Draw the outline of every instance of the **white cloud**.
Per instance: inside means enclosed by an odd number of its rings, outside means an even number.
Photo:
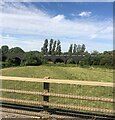
[[[66,43],[66,46],[63,46],[67,48],[69,47],[67,46],[71,41],[73,42],[77,42],[78,44],[85,43],[89,44],[92,43],[93,39],[105,39],[105,43],[107,41],[112,41],[112,34],[113,28],[112,23],[112,19],[107,19],[102,21],[90,20],[83,19],[81,20],[78,19],[74,20],[68,20],[64,15],[60,14],[56,16],[54,16],[47,14],[47,13],[36,8],[30,4],[28,7],[20,3],[7,3],[9,4],[3,3],[1,6],[4,12],[2,13],[0,13],[0,18],[2,18],[2,24],[0,24],[0,30],[7,32],[5,33],[18,34],[21,36],[26,36],[30,35],[34,37],[34,36],[38,36],[38,39],[37,39],[33,41],[32,40],[28,38],[24,44],[23,40],[24,42],[24,37],[22,40],[21,38],[15,42],[16,40],[9,37],[9,41],[5,38],[3,43],[7,43],[6,42],[11,45],[12,44],[17,46],[19,45],[25,47],[26,51],[27,49],[32,48],[39,48],[39,47],[41,44],[41,40],[44,40],[46,38],[52,38],[59,39],[64,43]],[[87,12],[83,13],[82,11],[81,16],[87,16],[91,15],[91,12]],[[44,39],[40,39],[40,37],[44,38]],[[33,43],[34,41],[35,43],[35,44]],[[66,37],[66,41],[65,39]],[[32,43],[32,47],[31,45]],[[27,47],[28,44],[28,48]]]
[[[73,13],[70,15],[75,16],[77,15]]]
[[[58,15],[54,17],[51,19],[58,22],[64,20],[65,16],[63,15]]]
[[[34,39],[33,41],[33,39],[29,39],[27,40],[23,39],[21,40],[15,37],[9,36],[11,35],[6,35],[5,37],[1,36],[3,37],[0,36],[0,41],[3,41],[1,42],[2,44],[0,45],[8,45],[10,48],[18,46],[16,47],[20,47],[26,51],[36,50],[40,50],[42,45],[43,45],[43,41],[42,40],[38,40]]]
[[[87,17],[91,16],[92,12],[89,12],[86,11],[79,13],[78,16],[85,17]]]

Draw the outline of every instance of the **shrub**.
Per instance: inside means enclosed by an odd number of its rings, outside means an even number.
[[[21,62],[22,67],[23,65],[27,66],[31,65],[29,66],[33,66],[40,65],[46,62],[42,55],[38,52],[31,51],[26,53],[25,54],[22,61]]]
[[[79,64],[82,68],[85,64],[84,61],[80,61]]]
[[[75,61],[71,58],[67,60],[67,64],[75,64]]]

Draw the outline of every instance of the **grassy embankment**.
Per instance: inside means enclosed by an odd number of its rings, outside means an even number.
[[[93,67],[85,68],[76,67],[76,65],[71,66],[71,65],[48,65],[45,65],[41,66],[34,66],[22,67],[8,68],[2,69],[2,75],[7,76],[13,76],[28,77],[43,78],[47,76],[50,76],[50,78],[58,79],[62,79],[79,80],[91,81],[108,82],[113,82],[113,70],[111,69],[101,68],[97,68]],[[50,92],[57,93],[62,93],[69,94],[86,96],[108,98],[112,98],[113,96],[113,89],[109,87],[94,87],[90,86],[72,85],[52,84],[50,84]],[[95,102],[81,100],[62,98],[58,99],[60,98],[51,97],[50,100],[51,102],[56,103],[61,103],[66,104],[68,103],[72,105],[78,105],[90,107],[95,107],[104,109],[112,109],[113,107],[113,103]],[[43,84],[41,83],[20,82],[8,81],[3,81],[3,88],[13,89],[24,90],[39,91],[43,91]],[[3,93],[3,97],[15,98],[19,99],[34,100],[39,100],[39,101],[43,98],[39,96],[17,94],[7,93]]]

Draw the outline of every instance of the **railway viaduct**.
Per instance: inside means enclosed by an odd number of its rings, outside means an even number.
[[[56,60],[60,59],[61,60],[65,63],[63,64],[66,64],[68,59],[72,59],[76,64],[86,55],[44,55],[44,58],[48,60],[50,60],[54,63],[56,63]],[[17,54],[19,55],[15,54],[7,54],[6,56],[9,58],[15,58],[19,60],[21,62],[22,59],[23,61],[23,55],[25,54]]]
[[[53,63],[57,63],[56,62],[57,59],[61,59],[64,63],[65,64],[66,64],[68,59],[72,59],[76,64],[86,55],[44,55],[44,56],[47,60],[51,60]]]

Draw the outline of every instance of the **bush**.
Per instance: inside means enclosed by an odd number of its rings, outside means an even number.
[[[79,64],[81,67],[84,67],[85,64],[84,61],[80,61]]]
[[[13,47],[15,48],[11,48],[9,51],[9,53],[14,54],[21,54],[25,52],[19,47]]]
[[[2,62],[1,67],[1,68],[10,67],[8,63],[9,62]]]
[[[30,51],[32,52],[29,52],[25,53],[25,54],[22,61],[21,60],[21,65],[24,66],[33,66],[40,65],[46,62],[45,61],[45,60],[42,55],[38,52]]]
[[[75,61],[71,58],[67,60],[67,64],[75,64]]]

